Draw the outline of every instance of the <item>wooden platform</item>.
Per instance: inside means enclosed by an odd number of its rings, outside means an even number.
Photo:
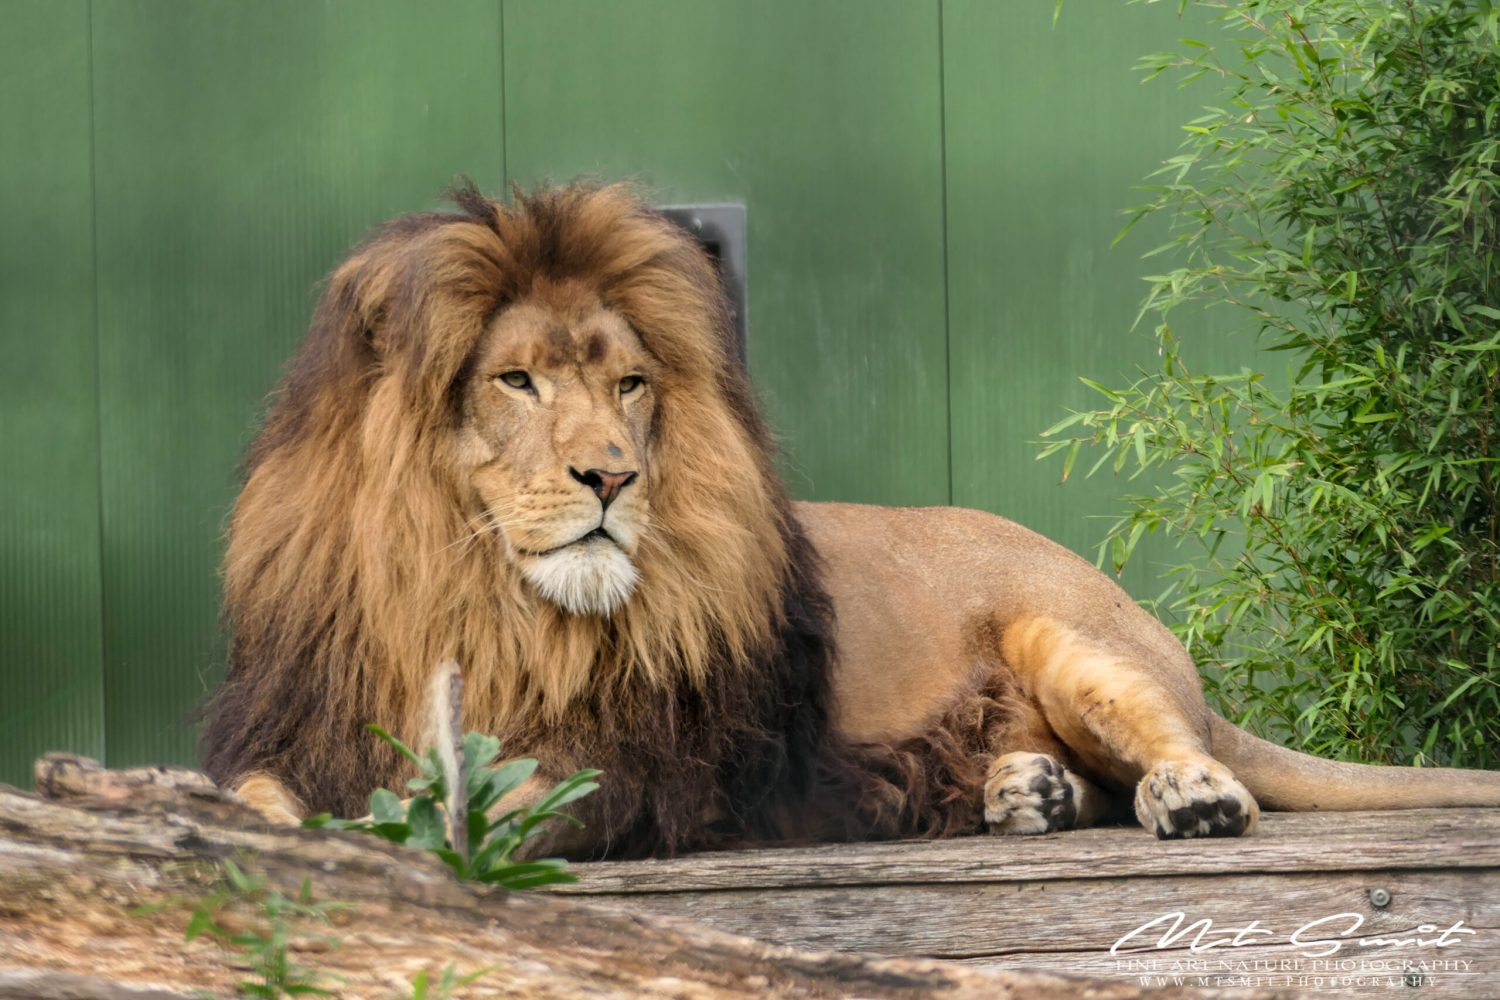
[[[1256,833],[1237,840],[1159,842],[1139,828],[1107,828],[1021,838],[972,837],[946,841],[816,846],[688,856],[677,860],[575,865],[580,882],[554,891],[702,921],[713,927],[799,948],[955,959],[993,966],[1085,974],[1139,984],[1279,987],[1305,990],[1317,995],[1468,998],[1500,998],[1500,810],[1468,809],[1378,813],[1267,815]]]

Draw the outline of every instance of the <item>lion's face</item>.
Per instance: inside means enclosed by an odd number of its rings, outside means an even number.
[[[640,577],[634,560],[649,523],[648,437],[655,408],[659,367],[626,321],[600,305],[596,296],[578,286],[556,286],[539,291],[501,311],[488,327],[475,354],[466,382],[459,452],[482,524],[499,535],[506,554],[540,595],[572,614],[609,614],[625,604]]]

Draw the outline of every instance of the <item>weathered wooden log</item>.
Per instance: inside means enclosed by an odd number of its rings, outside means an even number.
[[[321,971],[316,983],[346,998],[405,996],[419,973],[488,971],[455,995],[470,997],[924,997],[1101,998],[1233,996],[1243,998],[1292,995],[1260,991],[1145,990],[1123,982],[1101,983],[1042,974],[980,970],[953,963],[796,951],[726,934],[691,922],[541,895],[510,893],[459,883],[433,858],[359,834],[271,827],[194,772],[157,768],[112,773],[80,758],[55,755],[38,763],[38,795],[0,786],[0,997],[141,1000],[234,994],[240,981],[253,978],[243,955],[204,936],[186,943],[183,931],[196,907],[224,886],[225,861],[232,861],[289,896],[307,882],[316,899],[348,904],[332,914],[330,926],[292,926],[288,955],[299,965]],[[224,904],[217,919],[232,930],[256,932],[265,915],[244,899]]]
[[[1135,981],[1296,988],[1322,996],[1373,996],[1417,986],[1423,997],[1478,1000],[1500,996],[1500,810],[1475,808],[1353,813],[1267,814],[1253,836],[1165,842],[1136,827],[1106,827],[1024,838],[966,837],[917,845],[888,843],[831,845],[577,866],[580,882],[551,890],[574,898],[628,905],[792,948],[925,957]]]

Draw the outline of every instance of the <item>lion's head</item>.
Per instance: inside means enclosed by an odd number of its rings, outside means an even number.
[[[729,353],[725,306],[712,263],[693,240],[621,187],[572,186],[496,204],[469,189],[458,194],[461,213],[408,216],[381,229],[332,274],[308,335],[247,461],[247,480],[234,512],[225,564],[226,620],[232,632],[230,675],[209,709],[204,763],[221,780],[254,769],[275,773],[311,807],[356,812],[373,785],[393,779],[397,764],[358,733],[371,720],[418,739],[424,678],[438,661],[455,658],[466,672],[468,725],[502,733],[514,752],[537,753],[557,767],[599,765],[658,805],[618,806],[609,823],[653,826],[659,839],[684,836],[694,809],[741,810],[822,738],[829,631],[827,602],[773,466],[769,441],[738,363]]]

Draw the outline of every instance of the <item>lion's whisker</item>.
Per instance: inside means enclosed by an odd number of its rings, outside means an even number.
[[[468,547],[477,539],[491,533],[499,534],[502,527],[499,520],[490,516],[496,512],[496,508],[490,508],[477,517],[469,520],[466,525],[471,529],[470,533],[459,538],[452,542],[437,549],[430,553],[428,557],[436,557],[453,548],[463,545],[463,551],[467,551]],[[476,528],[476,522],[481,522]]]

